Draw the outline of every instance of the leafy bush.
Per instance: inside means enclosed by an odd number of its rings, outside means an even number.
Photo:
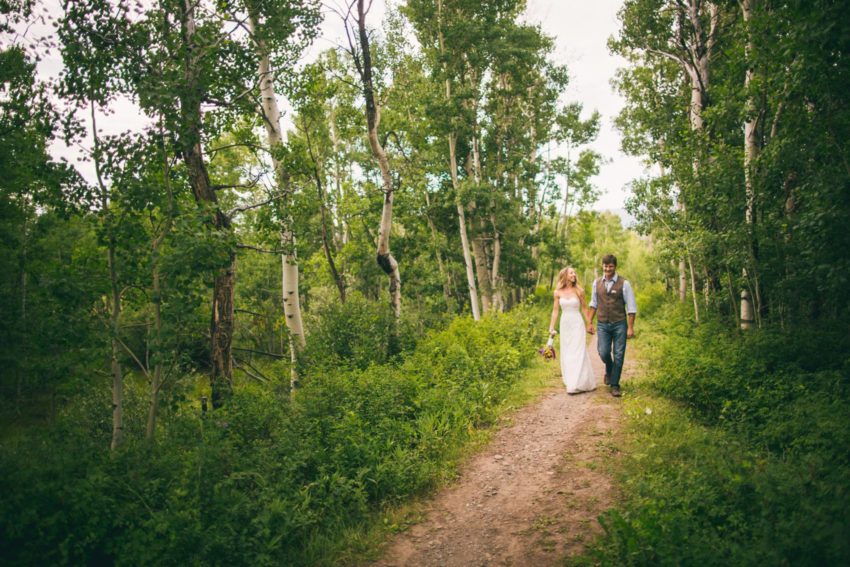
[[[650,345],[642,347],[651,365],[648,379],[629,403],[628,449],[620,474],[625,502],[602,517],[605,535],[585,558],[587,562],[615,565],[837,565],[850,563],[850,418],[848,412],[848,336],[837,329],[766,330],[743,335],[712,321],[696,326],[686,321],[674,307],[660,309],[661,318],[646,326]]]
[[[308,344],[303,356],[303,372],[308,372],[317,365],[330,368],[343,366],[362,369],[374,363],[379,364],[385,363],[391,355],[391,340],[396,324],[390,307],[383,303],[369,302],[361,294],[353,293],[344,304],[338,301],[327,304],[310,320]]]
[[[652,317],[664,306],[667,301],[668,295],[664,285],[659,282],[652,282],[635,288],[636,301],[641,318]]]
[[[278,397],[273,389],[252,385],[239,388],[226,407],[206,414],[186,405],[163,420],[156,445],[133,440],[114,454],[107,452],[109,429],[103,418],[103,396],[75,405],[71,414],[47,431],[0,447],[0,487],[6,496],[0,503],[0,554],[8,564],[103,564],[303,565],[325,560],[346,529],[370,522],[381,507],[428,488],[450,471],[453,457],[477,426],[492,423],[497,409],[534,355],[533,330],[539,329],[542,314],[527,307],[476,322],[459,318],[442,331],[430,333],[394,364],[378,364],[387,359],[363,346],[383,347],[380,309],[371,305],[357,315],[353,306],[332,310],[322,332],[335,357],[349,356],[352,363],[336,369],[321,364],[304,373],[303,386],[292,399]],[[141,421],[144,414],[133,411],[129,419]],[[342,345],[343,336],[359,345]]]

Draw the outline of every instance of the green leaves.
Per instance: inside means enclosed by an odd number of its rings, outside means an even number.
[[[537,310],[522,309],[475,323],[465,318],[423,337],[395,364],[373,364],[359,369],[315,366],[303,376],[303,387],[292,400],[283,400],[270,388],[239,387],[227,407],[202,415],[195,401],[163,414],[163,432],[155,446],[131,438],[122,450],[108,454],[100,440],[110,432],[102,408],[110,403],[105,389],[93,384],[69,405],[62,420],[39,432],[39,442],[5,442],[0,449],[0,486],[10,495],[0,503],[0,549],[7,560],[28,565],[42,561],[86,563],[109,557],[132,563],[169,562],[240,565],[310,565],[335,561],[345,535],[380,517],[379,511],[429,487],[453,471],[455,458],[476,427],[492,423],[509,391],[522,379],[522,372],[535,355],[532,331],[541,315]],[[330,316],[328,324],[338,336],[323,345],[330,350],[346,347],[341,341],[351,338],[369,349],[371,336],[343,336],[349,323],[359,332],[372,334],[370,316],[389,307],[353,298],[346,312]],[[141,420],[141,385],[128,384],[127,427]],[[288,381],[285,369],[277,368],[273,378]]]
[[[658,310],[641,349],[651,360],[648,379],[635,384],[635,396],[626,408],[628,423],[618,481],[626,488],[624,502],[601,519],[606,531],[587,557],[600,564],[697,564],[704,565],[772,563],[828,564],[845,562],[850,555],[843,503],[835,502],[835,495],[845,493],[850,484],[848,416],[837,408],[847,404],[846,367],[837,352],[846,352],[848,336],[839,330],[820,327],[796,328],[789,332],[768,331],[743,337],[712,320],[696,326],[684,319],[688,315],[668,304]]]

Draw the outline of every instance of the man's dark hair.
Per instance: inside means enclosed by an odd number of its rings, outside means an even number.
[[[612,264],[616,266],[617,265],[617,261],[616,257],[612,254],[608,254],[602,257],[602,264]]]

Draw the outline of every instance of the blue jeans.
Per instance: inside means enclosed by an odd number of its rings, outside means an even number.
[[[597,348],[600,356],[605,365],[606,371],[610,378],[610,385],[613,387],[619,387],[620,380],[626,347],[627,329],[627,322],[625,320],[615,323],[608,323],[598,322],[597,329],[598,335]]]

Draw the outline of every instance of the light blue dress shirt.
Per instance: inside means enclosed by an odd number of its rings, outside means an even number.
[[[623,286],[623,296],[625,301],[627,314],[636,314],[637,310],[636,302],[633,290],[628,280],[625,280]],[[596,309],[598,304],[597,291],[597,280],[594,280],[592,287],[592,296],[588,307]],[[618,281],[619,275],[615,273],[612,279],[608,280],[603,277],[603,283],[607,292],[610,290],[614,283]]]

